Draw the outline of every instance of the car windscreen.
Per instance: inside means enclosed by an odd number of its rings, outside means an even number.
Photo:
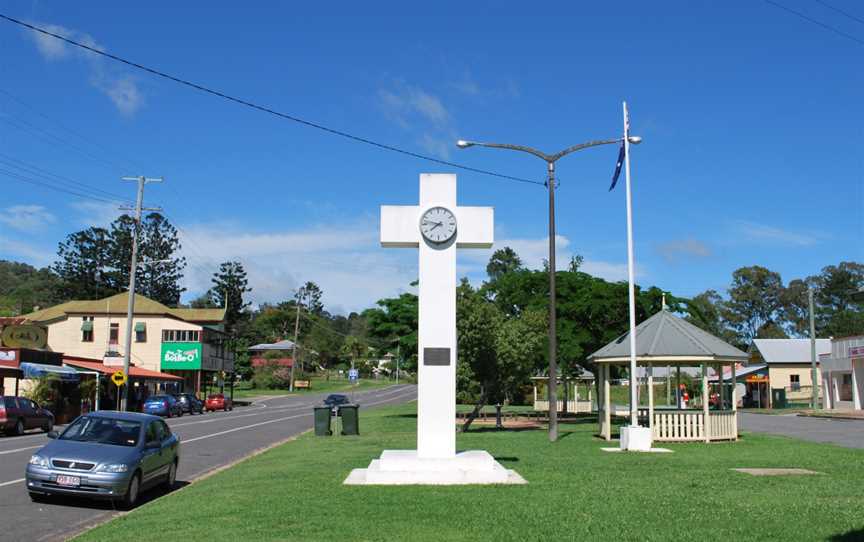
[[[120,446],[135,447],[139,441],[141,422],[111,418],[90,416],[82,416],[77,419],[60,435],[59,440],[67,440],[81,442],[90,442]]]
[[[161,403],[165,401],[169,401],[170,403],[170,399],[169,396],[152,396],[145,401],[145,403]]]

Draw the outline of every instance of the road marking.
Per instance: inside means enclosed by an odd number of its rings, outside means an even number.
[[[218,432],[189,439],[182,439],[180,444],[185,444],[194,442],[243,430],[251,429],[256,427],[288,420],[312,416],[312,413],[306,413],[274,419],[246,426],[238,427],[223,431]],[[375,405],[402,398],[401,396],[397,397],[393,397],[376,402],[370,403],[368,405]],[[408,395],[413,395],[414,390],[411,391]]]
[[[19,479],[6,482],[0,483],[0,487],[7,486],[19,483],[25,481],[24,477],[23,479]]]
[[[14,453],[29,450],[39,448],[43,446],[41,445],[36,445],[38,446],[33,446],[15,449],[3,451],[0,451],[0,455],[2,455]]]

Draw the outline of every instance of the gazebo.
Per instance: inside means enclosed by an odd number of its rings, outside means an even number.
[[[558,412],[580,413],[591,413],[593,409],[592,391],[595,378],[593,373],[584,369],[578,376],[568,377],[559,377],[556,381],[560,387],[559,396],[563,399],[558,399],[557,408]],[[545,375],[531,377],[533,389],[533,410],[538,411],[549,411],[548,386],[549,377]],[[580,382],[584,390],[580,395]]]
[[[729,397],[725,397],[724,386],[719,386],[719,396],[714,409],[710,409],[708,375],[708,367],[713,366],[716,374],[722,375],[724,366],[730,365],[731,380],[735,383],[735,366],[748,360],[747,354],[688,322],[675,316],[665,308],[636,327],[636,354],[637,366],[644,367],[647,374],[648,406],[639,410],[640,425],[651,427],[654,442],[737,440],[737,399],[734,384]],[[654,367],[701,367],[702,408],[683,408],[679,400],[674,407],[654,408],[653,377]],[[595,352],[588,359],[594,363],[599,381],[598,412],[599,434],[607,440],[611,440],[610,369],[612,365],[630,365],[629,331]],[[629,375],[633,380],[637,375]]]

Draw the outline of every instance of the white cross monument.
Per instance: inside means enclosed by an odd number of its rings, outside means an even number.
[[[345,484],[419,484],[524,483],[523,479],[513,471],[506,470],[486,451],[469,451],[456,453],[456,345],[456,248],[489,248],[493,245],[494,211],[491,207],[457,207],[456,176],[451,174],[420,174],[420,205],[402,206],[382,206],[380,239],[383,247],[419,248],[419,296],[417,450],[391,450],[383,452],[380,459],[372,461],[368,469],[356,469],[345,479]]]

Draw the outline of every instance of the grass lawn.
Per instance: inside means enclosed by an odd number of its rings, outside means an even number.
[[[131,533],[147,533],[148,539],[192,540],[415,541],[485,540],[492,541],[555,540],[864,540],[864,463],[861,451],[770,436],[746,434],[738,443],[668,445],[674,454],[612,454],[599,450],[608,444],[593,438],[594,423],[563,425],[560,442],[550,444],[544,431],[477,431],[457,437],[461,449],[488,449],[508,468],[514,468],[530,482],[525,486],[385,487],[341,486],[351,468],[364,467],[384,449],[414,448],[415,440],[414,404],[360,412],[362,436],[318,438],[308,434],[149,504],[81,536],[81,540],[128,541]],[[728,470],[735,467],[801,467],[825,473],[817,476],[756,477]]]
[[[395,380],[379,379],[360,379],[356,385],[351,384],[347,379],[332,379],[328,381],[323,379],[313,378],[311,381],[312,389],[298,389],[292,394],[327,393],[359,391],[383,387],[395,384]],[[293,395],[286,389],[259,389],[247,387],[244,383],[234,387],[234,399],[246,399],[255,397],[279,395]]]

